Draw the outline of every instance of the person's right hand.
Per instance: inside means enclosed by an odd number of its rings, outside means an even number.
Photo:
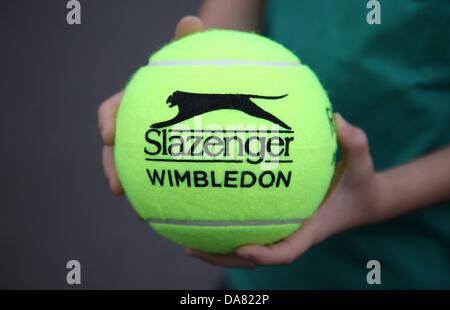
[[[104,172],[112,192],[118,195],[122,195],[123,191],[115,168],[113,155],[116,114],[123,95],[123,91],[120,91],[103,102],[98,109],[98,128],[103,144],[102,159]],[[176,26],[175,35],[175,40],[196,32],[203,31],[205,27],[202,21],[198,17],[192,16],[186,16],[181,19]]]

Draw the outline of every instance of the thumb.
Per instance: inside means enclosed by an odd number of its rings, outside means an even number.
[[[175,40],[177,40],[183,37],[196,32],[200,32],[205,30],[205,28],[204,24],[200,18],[196,16],[185,16],[178,22],[175,31]]]
[[[342,159],[336,170],[336,174],[339,175],[339,179],[347,172],[351,174],[354,177],[352,179],[356,181],[360,180],[359,176],[364,177],[369,171],[373,170],[373,163],[369,151],[368,139],[367,136],[363,130],[350,124],[338,113],[336,113],[336,121],[338,129],[338,140],[342,154]]]
[[[341,148],[344,161],[345,160],[351,160],[359,158],[364,158],[369,154],[368,141],[366,134],[363,130],[350,124],[337,112],[335,117],[338,126],[338,138],[339,144]]]

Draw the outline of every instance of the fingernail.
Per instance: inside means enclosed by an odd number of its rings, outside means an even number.
[[[341,134],[345,135],[349,135],[353,128],[341,115],[340,113],[337,113],[338,125],[339,130]]]

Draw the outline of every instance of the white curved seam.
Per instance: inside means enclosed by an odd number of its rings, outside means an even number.
[[[148,218],[144,220],[150,224],[169,224],[174,225],[197,226],[224,227],[225,226],[258,226],[275,225],[296,224],[300,224],[306,219],[300,218],[295,218],[283,220],[259,220],[237,221],[223,221],[201,220],[190,220],[160,219]]]
[[[219,66],[242,65],[264,66],[277,67],[283,67],[302,66],[301,62],[270,61],[236,60],[173,60],[169,61],[157,61],[149,62],[147,66],[152,67],[160,67],[183,66],[197,66],[212,65]]]

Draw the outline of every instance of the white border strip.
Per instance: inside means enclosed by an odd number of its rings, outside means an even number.
[[[296,224],[300,224],[305,220],[302,218],[292,218],[294,219],[280,220],[260,220],[238,221],[224,221],[192,220],[181,220],[169,219],[165,220],[161,219],[146,219],[144,220],[150,224],[168,224],[175,225],[198,226],[220,227],[233,226],[258,226],[275,225]]]
[[[259,66],[282,67],[300,66],[303,65],[299,62],[270,61],[263,61],[241,60],[174,60],[172,61],[159,61],[149,62],[148,66],[151,67],[176,66],[197,66],[212,65],[219,66],[242,65],[254,65]]]

